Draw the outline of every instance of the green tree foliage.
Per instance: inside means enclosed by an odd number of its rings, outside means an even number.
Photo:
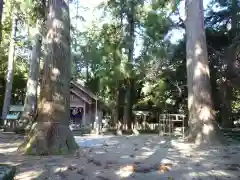
[[[187,114],[187,93],[185,39],[173,44],[168,38],[169,32],[174,29],[184,28],[184,21],[179,16],[178,5],[179,1],[174,1],[156,0],[152,1],[142,0],[133,0],[135,10],[134,17],[134,53],[131,72],[129,71],[128,64],[127,48],[128,26],[127,18],[130,8],[129,4],[131,0],[109,0],[104,2],[94,9],[94,12],[101,12],[99,16],[95,19],[90,21],[81,12],[90,10],[82,5],[80,0],[74,0],[70,5],[77,12],[73,18],[75,23],[79,24],[83,24],[85,28],[79,27],[72,23],[71,28],[71,36],[72,58],[73,62],[72,71],[72,78],[81,82],[87,86],[101,97],[108,107],[119,113],[117,116],[122,118],[125,104],[124,99],[127,87],[126,79],[130,77],[134,80],[134,92],[132,97],[133,109],[151,109],[156,108],[161,112],[175,113],[180,112]],[[239,40],[234,40],[233,32],[230,27],[233,12],[232,1],[212,0],[207,9],[205,15],[205,22],[210,70],[214,104],[219,121],[223,120],[225,102],[222,98],[224,80],[227,76],[227,72],[225,66],[227,62],[226,52],[231,45]],[[0,100],[3,100],[9,41],[11,28],[11,10],[16,7],[19,11],[19,36],[17,40],[17,48],[21,51],[29,49],[31,37],[30,33],[22,31],[30,31],[35,25],[37,19],[44,16],[45,1],[27,0],[23,1],[17,0],[5,1],[3,12],[2,29],[2,43],[0,46],[0,71],[1,93]],[[28,58],[18,53],[14,73],[13,92],[12,103],[22,103],[24,98],[26,80],[28,72]],[[231,102],[232,113],[237,113],[240,105],[239,82],[231,78],[228,82],[232,85]],[[177,17],[177,21],[171,19],[172,14]],[[170,2],[176,7],[169,6]],[[19,96],[19,93],[24,95]]]

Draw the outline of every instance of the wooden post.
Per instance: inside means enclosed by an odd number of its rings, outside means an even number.
[[[144,122],[143,126],[144,128],[144,132],[146,129],[146,124],[147,116],[148,115],[144,114]]]
[[[166,120],[166,115],[164,113],[163,118],[163,133],[165,136],[166,130],[167,126],[166,128],[167,125]]]
[[[101,110],[99,110],[98,121],[99,119],[99,133],[103,132],[102,131],[102,125],[103,111]]]
[[[96,98],[96,104],[95,109],[96,107],[95,112],[95,120],[96,128],[95,126],[96,132],[96,134],[99,134],[99,128],[98,115],[98,103],[97,105],[98,102]]]
[[[86,125],[86,102],[84,102],[83,112],[84,111],[83,113],[82,124],[83,127],[87,126]]]
[[[183,115],[182,124],[182,131],[183,135],[182,133],[183,140],[185,137],[185,129],[184,125],[185,127],[184,120],[185,122],[185,117]]]
[[[168,115],[169,127],[169,136],[171,136],[171,117],[172,116]]]

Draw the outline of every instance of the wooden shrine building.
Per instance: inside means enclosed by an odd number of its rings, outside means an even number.
[[[74,124],[78,124],[82,127],[92,127],[93,129],[97,128],[99,129],[101,125],[102,121],[104,105],[103,104],[98,97],[87,88],[83,86],[78,83],[72,81],[71,84],[70,94],[71,93],[70,99],[71,115],[71,120],[72,120]]]

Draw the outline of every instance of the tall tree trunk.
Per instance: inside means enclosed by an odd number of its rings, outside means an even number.
[[[122,100],[122,80],[118,78],[116,82],[116,87],[115,98],[116,104],[114,114],[114,122],[117,127],[117,134],[122,135],[123,125],[124,125],[123,114],[124,109],[122,107],[122,103],[123,105],[125,101],[124,96]],[[119,44],[115,48],[114,58],[116,67],[120,66],[122,59],[123,56],[122,47],[124,40],[124,29],[123,25],[124,11],[124,1],[126,0],[120,0],[120,7],[121,5],[120,14],[120,32],[121,36]],[[119,49],[120,54],[118,57],[117,49]],[[120,76],[121,74],[121,72],[117,72],[119,73]],[[122,102],[123,99],[123,104]]]
[[[71,152],[78,148],[78,147],[69,128],[70,114],[70,87],[71,73],[70,42],[70,30],[69,7],[69,0],[49,0],[49,9],[47,21],[47,34],[45,40],[45,44],[46,54],[43,72],[42,84],[40,94],[40,103],[38,107],[38,114],[35,125],[33,125],[28,138],[19,149],[28,154],[46,155],[51,154],[62,154]]]
[[[188,98],[189,120],[189,133],[188,140],[193,141],[198,144],[208,144],[220,142],[220,137],[220,130],[217,123],[215,119],[215,114],[212,101],[210,81],[210,77],[208,61],[206,42],[206,38],[205,34],[203,16],[203,0],[187,0],[185,5],[186,9],[186,38],[187,42],[186,46],[187,60],[187,70],[188,92]]]
[[[2,21],[3,7],[4,1],[2,0],[0,0],[0,44],[2,41]]]
[[[133,84],[133,77],[134,75],[133,70],[133,66],[134,44],[135,22],[134,13],[135,15],[135,8],[134,1],[130,1],[129,9],[127,13],[128,29],[127,39],[128,53],[128,59],[127,72],[129,72],[129,77],[126,82],[126,88],[125,103],[124,116],[124,120],[127,124],[128,125],[128,129],[131,129],[132,121],[132,116],[133,98],[132,94]]]
[[[36,24],[35,33],[33,37],[32,50],[31,58],[27,84],[27,88],[24,105],[24,111],[21,118],[22,124],[21,124],[24,129],[26,126],[36,114],[37,104],[37,91],[39,76],[39,67],[41,51],[41,25],[43,25],[44,24],[39,21],[41,20],[38,20]]]
[[[221,101],[222,106],[221,109],[221,126],[224,128],[232,128],[234,124],[233,125],[233,120],[231,119],[232,109],[232,95],[233,91],[232,84],[232,79],[231,77],[234,70],[232,67],[232,62],[231,62],[235,57],[234,55],[230,55],[229,57],[228,55],[227,62],[225,80],[222,79],[221,82]]]
[[[89,55],[90,51],[90,47],[87,46],[86,53],[87,57],[86,55],[87,58],[85,60],[86,74],[86,84],[90,83],[89,82],[89,68],[90,54]]]
[[[210,74],[210,80],[212,93],[210,94],[212,94],[213,106],[216,112],[220,112],[218,113],[216,113],[216,119],[218,123],[221,123],[221,105],[222,99],[218,97],[222,97],[222,88],[218,85],[217,80],[218,77],[217,76],[218,71],[215,71],[217,70],[213,67],[217,64],[214,63],[219,59],[214,59],[209,62]]]
[[[232,108],[232,98],[233,88],[232,84],[234,80],[234,78],[238,76],[235,70],[235,66],[237,50],[236,45],[229,50],[229,52],[226,52],[226,61],[225,61],[227,66],[226,73],[226,79],[223,83],[222,85],[223,87],[222,92],[223,90],[223,96],[224,98],[222,102],[223,106],[222,107],[222,127],[227,128],[232,128],[234,124],[233,123],[233,119],[231,118]],[[238,4],[237,0],[232,0],[232,19],[231,23],[232,27],[232,39],[233,39],[239,36],[239,31],[240,29],[239,25],[240,17],[239,15],[240,9],[238,6]]]
[[[115,95],[115,101],[114,116],[114,124],[116,125],[119,121],[119,116],[120,102],[120,91],[119,82],[118,80],[116,84]]]
[[[220,92],[221,90],[221,114],[221,126],[224,128],[232,128],[233,126],[233,122],[230,117],[231,117],[232,109],[231,98],[232,100],[232,88],[228,79],[228,77],[225,81],[222,80],[221,87]]]
[[[7,76],[6,78],[5,93],[3,107],[2,114],[2,118],[3,120],[6,119],[11,101],[12,90],[13,76],[14,72],[14,68],[15,50],[15,40],[17,28],[17,17],[15,13],[15,11],[12,15],[12,27],[11,38],[9,48],[8,63]]]
[[[134,98],[134,81],[132,77],[131,79],[129,79],[127,83],[128,83],[128,85],[126,91],[125,97],[125,101],[124,116],[126,124],[127,122],[127,126],[128,130],[131,130],[132,129],[133,117],[132,110]]]
[[[125,96],[125,93],[123,87],[121,85],[122,81],[120,80],[118,80],[117,85],[115,92],[115,101],[116,99],[114,114],[114,122],[116,126],[117,124],[117,132],[120,134],[122,134],[122,131],[124,127],[124,116],[123,118],[125,99],[124,100]]]

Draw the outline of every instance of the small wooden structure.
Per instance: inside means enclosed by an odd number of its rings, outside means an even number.
[[[5,120],[4,121],[4,126],[7,128],[14,129],[16,127],[16,123],[18,119],[19,120],[24,109],[24,106],[22,105],[10,105],[8,114],[7,115]]]
[[[99,98],[87,88],[77,83],[72,81],[71,83],[70,92],[70,99],[71,117],[71,121],[75,124],[80,125],[80,127],[89,127],[93,130],[95,130],[97,134],[98,133],[100,132],[102,122],[103,110],[105,107]],[[14,129],[16,125],[17,120],[21,117],[21,113],[22,113],[24,109],[24,105],[11,105],[9,109],[9,113],[4,121],[4,125],[9,128]]]
[[[133,112],[136,118],[135,124],[135,128],[137,128],[139,130],[152,130],[154,131],[158,126],[158,112],[153,110],[149,111],[145,110],[134,110]]]
[[[93,93],[87,88],[76,82],[72,81],[71,83],[71,87],[70,92],[71,93],[70,100],[71,114],[71,118],[74,124],[78,124],[82,127],[92,127],[92,129],[96,130],[97,134],[100,130],[102,122],[102,119],[104,106],[100,99]]]
[[[159,134],[164,135],[166,134],[169,135],[169,136],[173,134],[177,123],[179,124],[180,122],[179,132],[182,136],[184,138],[186,122],[185,124],[185,115],[181,114],[160,114],[159,117],[159,123],[160,127],[159,130]]]

